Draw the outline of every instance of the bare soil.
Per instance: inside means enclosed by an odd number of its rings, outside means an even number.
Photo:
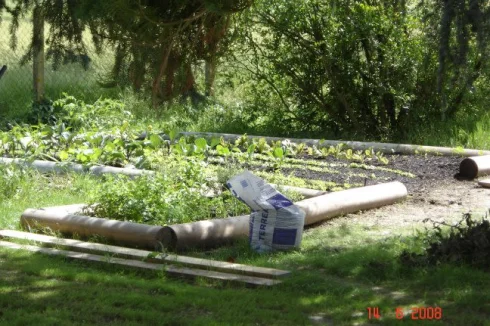
[[[478,185],[477,180],[465,180],[458,177],[459,165],[462,159],[458,157],[393,155],[389,157],[390,164],[382,166],[388,168],[412,173],[416,177],[409,177],[387,172],[372,170],[377,178],[366,180],[371,184],[398,180],[407,186],[409,196],[404,202],[367,211],[348,215],[327,221],[324,225],[334,225],[346,223],[353,223],[369,228],[377,226],[383,229],[382,233],[386,235],[397,233],[397,230],[423,226],[423,221],[429,219],[436,221],[458,221],[463,213],[472,212],[482,217],[490,207],[490,189],[483,188]],[[352,177],[348,177],[348,172],[334,176],[341,182],[341,178],[348,178],[352,183]],[[313,172],[308,172],[310,177],[321,178],[321,174],[313,175]],[[332,177],[323,175],[323,179]]]
[[[463,213],[472,212],[482,217],[490,207],[490,190],[479,186],[477,180],[465,180],[458,176],[459,166],[463,158],[455,156],[411,155],[387,155],[388,164],[384,164],[374,159],[361,164],[331,156],[320,159],[309,156],[302,157],[302,164],[285,164],[279,170],[285,175],[292,175],[305,179],[311,179],[332,182],[338,185],[348,185],[356,187],[394,181],[400,181],[406,186],[409,194],[407,199],[400,203],[367,211],[350,214],[327,221],[323,224],[324,226],[348,223],[353,223],[370,228],[378,226],[383,229],[382,233],[389,235],[400,229],[407,229],[423,226],[423,221],[429,219],[436,221],[455,221],[460,219]],[[261,167],[243,166],[252,170],[263,170],[271,172],[275,169],[271,165],[264,161]],[[320,163],[324,171],[317,170]],[[332,189],[322,189],[328,191]]]

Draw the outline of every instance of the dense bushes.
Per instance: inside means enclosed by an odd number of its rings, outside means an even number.
[[[257,51],[251,60],[252,78],[266,81],[280,98],[283,105],[281,109],[287,120],[294,121],[304,128],[319,128],[335,136],[355,134],[359,137],[383,135],[402,126],[405,112],[402,108],[409,106],[420,77],[418,73],[421,63],[422,49],[420,45],[421,37],[416,33],[411,11],[407,13],[407,8],[385,4],[369,5],[362,2],[334,5],[322,1],[310,0],[301,3],[278,1],[273,3],[259,2],[249,17],[257,22],[244,36],[248,42],[247,47]]]
[[[439,27],[450,4],[428,3],[421,5],[414,1],[399,2],[371,1],[339,1],[329,2],[310,0],[299,2],[282,1],[258,1],[246,15],[242,15],[237,33],[242,40],[241,46],[235,48],[235,69],[241,72],[232,77],[233,86],[243,89],[243,116],[253,130],[277,134],[314,135],[322,137],[388,140],[400,140],[411,139],[417,142],[426,142],[418,133],[450,134],[446,121],[461,128],[473,128],[475,121],[466,113],[482,112],[488,100],[478,94],[488,73],[480,58],[485,55],[487,44],[481,36],[485,25],[475,28],[475,20],[463,20],[466,9],[454,8],[453,16],[445,26],[450,35],[450,44],[443,44]],[[479,10],[483,16],[489,14],[488,5],[480,5]],[[464,49],[464,60],[458,59]],[[446,56],[440,57],[445,50]]]

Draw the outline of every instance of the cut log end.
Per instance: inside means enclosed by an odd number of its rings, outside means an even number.
[[[460,176],[471,179],[477,178],[479,169],[477,164],[473,158],[464,158],[460,164],[459,172]]]
[[[175,250],[177,242],[177,237],[173,229],[172,228],[167,226],[168,227],[164,227],[161,231],[162,239],[161,245],[162,243],[162,247],[166,249],[171,251]]]

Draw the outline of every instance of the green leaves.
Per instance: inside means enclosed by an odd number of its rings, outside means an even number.
[[[254,82],[254,102],[252,114],[260,118],[266,131],[272,128],[284,133],[294,130],[299,134],[303,131],[339,138],[344,138],[353,135],[360,138],[388,137],[399,132],[399,124],[404,124],[398,117],[401,108],[418,96],[428,96],[427,100],[433,101],[429,94],[435,95],[433,89],[428,88],[421,95],[419,81],[434,79],[424,72],[424,53],[428,53],[428,63],[432,60],[433,52],[424,48],[425,36],[420,33],[422,25],[418,11],[412,9],[408,3],[394,5],[379,1],[360,1],[353,3],[343,2],[335,3],[315,0],[295,1],[280,0],[272,2],[262,0],[257,2],[248,15],[243,15],[243,24],[247,25],[240,58],[251,58],[244,63]],[[426,110],[422,103],[420,109]]]
[[[215,137],[211,139],[210,147],[213,148],[215,148],[219,143],[220,145],[220,139]]]
[[[218,154],[219,155],[224,156],[228,156],[230,153],[230,151],[228,147],[225,147],[220,144],[216,146],[216,150]]]
[[[69,157],[70,156],[68,152],[64,151],[61,151],[58,156],[59,156],[59,157],[62,161],[66,161]]]
[[[207,141],[203,138],[200,138],[196,139],[194,143],[195,143],[196,148],[195,152],[199,153],[203,153],[207,152],[208,146]]]
[[[151,134],[149,138],[150,143],[151,145],[154,149],[159,148],[162,144],[162,140],[159,135],[155,134]]]
[[[218,192],[214,188],[214,181],[208,176],[204,167],[198,160],[176,157],[166,157],[165,162],[165,170],[153,175],[144,175],[132,180],[124,176],[113,177],[109,176],[107,182],[101,183],[100,187],[91,191],[89,203],[98,203],[95,209],[96,216],[110,216],[116,219],[159,225],[182,223],[211,218],[240,215],[249,211],[246,206],[225,192],[212,199],[203,196],[211,190]]]
[[[179,132],[175,129],[171,129],[173,130],[170,130],[168,134],[171,142],[173,142],[175,139],[178,133]]]
[[[275,158],[282,159],[284,156],[284,152],[282,148],[280,147],[275,147],[273,150],[273,155]]]

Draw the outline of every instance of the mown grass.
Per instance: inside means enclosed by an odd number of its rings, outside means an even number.
[[[346,228],[307,232],[301,252],[237,259],[237,261],[293,270],[293,274],[280,285],[270,288],[251,289],[241,286],[199,280],[192,282],[170,279],[161,273],[140,272],[107,265],[67,261],[63,259],[7,250],[0,251],[2,263],[0,307],[4,324],[118,324],[131,325],[135,324],[244,325],[301,325],[310,323],[310,316],[337,324],[369,323],[366,307],[379,307],[383,324],[396,324],[401,322],[394,317],[395,308],[402,308],[409,312],[412,307],[442,306],[444,324],[465,325],[484,325],[490,314],[488,287],[490,282],[488,274],[469,269],[445,266],[429,269],[403,268],[395,261],[399,246],[395,239],[363,244],[368,238],[353,230],[346,236]],[[411,324],[426,324],[421,320],[412,321],[409,314],[403,321]],[[347,245],[345,239],[355,237],[361,241]],[[340,242],[345,243],[340,249],[332,250]],[[238,250],[238,246],[224,249],[228,251]],[[327,235],[330,243],[324,243]],[[242,244],[241,252],[247,252]]]
[[[399,306],[409,312],[412,307],[441,306],[444,324],[463,325],[485,325],[490,318],[490,293],[486,290],[490,284],[488,273],[468,268],[445,265],[430,268],[402,266],[396,256],[405,249],[419,250],[422,244],[406,230],[387,238],[379,227],[363,228],[348,223],[337,226],[319,226],[305,231],[301,251],[260,255],[250,250],[246,241],[213,250],[188,252],[187,255],[223,260],[233,258],[236,262],[292,270],[292,275],[284,279],[284,283],[270,288],[248,288],[244,286],[204,280],[180,280],[168,277],[162,272],[137,271],[107,264],[83,262],[0,248],[0,325],[54,325],[110,324],[119,325],[153,324],[186,325],[297,325],[311,324],[311,318],[319,319],[324,324],[345,325],[374,323],[399,324],[394,313]],[[20,214],[26,208],[82,202],[99,179],[79,175],[47,176],[32,173],[15,183],[16,190],[11,197],[0,200],[0,228],[17,228]],[[382,321],[368,320],[367,307],[379,307]],[[403,319],[407,324],[422,325],[428,321],[410,320],[409,314]]]

